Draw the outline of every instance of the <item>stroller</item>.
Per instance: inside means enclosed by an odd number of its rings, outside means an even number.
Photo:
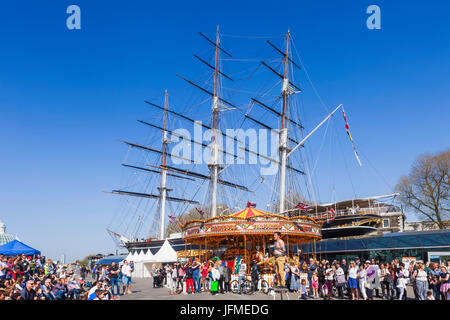
[[[156,285],[158,288],[162,288],[164,283],[164,277],[163,273],[158,273]]]

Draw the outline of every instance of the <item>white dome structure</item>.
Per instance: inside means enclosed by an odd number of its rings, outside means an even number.
[[[16,237],[12,235],[6,233],[6,226],[1,220],[0,223],[0,246],[10,242],[16,239]]]

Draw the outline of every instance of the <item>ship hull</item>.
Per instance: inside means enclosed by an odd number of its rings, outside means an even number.
[[[344,237],[361,236],[376,231],[377,229],[376,227],[366,226],[357,226],[353,227],[345,227],[323,228],[322,231],[322,239],[339,238]]]

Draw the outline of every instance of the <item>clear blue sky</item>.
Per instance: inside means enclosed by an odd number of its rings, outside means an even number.
[[[449,20],[450,4],[446,1],[424,2],[420,1],[286,1],[282,4],[275,1],[174,1],[76,1],[15,2],[5,0],[0,7],[0,146],[0,217],[7,225],[7,232],[19,234],[21,240],[43,251],[48,256],[58,259],[63,252],[71,260],[93,253],[113,251],[113,243],[104,230],[119,203],[117,198],[102,192],[118,186],[123,173],[120,166],[127,149],[117,139],[128,137],[139,138],[143,130],[135,120],[147,117],[150,110],[142,103],[144,99],[160,98],[165,87],[172,92],[183,92],[185,85],[174,73],[194,74],[199,65],[191,55],[204,52],[208,47],[196,32],[213,34],[218,24],[224,34],[254,36],[281,36],[273,42],[281,43],[281,37],[289,27],[303,60],[318,91],[329,108],[343,102],[349,115],[351,128],[359,149],[383,177],[366,171],[358,173],[349,148],[347,152],[351,170],[361,196],[389,193],[401,174],[406,174],[416,156],[424,152],[437,152],[449,147],[450,91],[450,37]],[[239,58],[252,46],[264,44],[264,38],[224,38]],[[381,30],[367,30],[365,9],[373,3],[381,7]],[[81,7],[81,30],[66,29],[66,7],[74,3]],[[344,186],[340,193],[341,198],[353,196],[349,186]]]

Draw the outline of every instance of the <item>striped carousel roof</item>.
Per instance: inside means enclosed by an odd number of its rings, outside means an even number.
[[[253,208],[249,207],[242,210],[240,211],[232,214],[229,216],[239,218],[246,219],[258,216],[262,216],[269,215],[269,213]]]

